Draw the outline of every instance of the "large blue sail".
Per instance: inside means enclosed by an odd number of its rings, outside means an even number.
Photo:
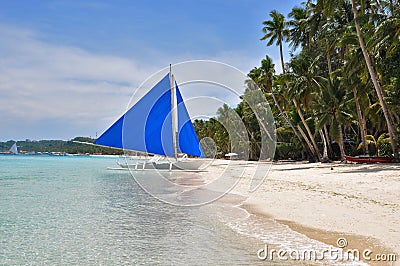
[[[204,157],[204,155],[193,125],[191,121],[187,110],[177,84],[176,85],[177,104],[178,122],[178,147],[179,151],[188,154],[200,157]]]
[[[174,156],[173,140],[172,135],[172,129],[171,108],[171,95],[169,74],[168,74],[158,83],[107,130],[94,142],[95,144],[144,152],[169,156]]]

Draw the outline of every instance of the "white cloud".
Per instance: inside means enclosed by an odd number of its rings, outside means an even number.
[[[140,67],[134,61],[113,56],[99,55],[74,47],[62,46],[49,44],[39,40],[39,36],[28,30],[2,25],[0,29],[1,42],[0,43],[0,93],[0,125],[4,125],[7,118],[7,128],[2,128],[2,139],[12,137],[8,132],[15,134],[11,120],[17,123],[22,123],[54,119],[75,119],[77,125],[82,121],[90,121],[87,125],[92,128],[93,132],[105,126],[103,118],[108,117],[112,121],[125,110],[129,97],[133,90],[151,71]],[[87,134],[87,129],[82,129],[82,134]],[[69,129],[58,129],[61,131]]]
[[[39,40],[34,33],[16,28],[5,28],[0,26],[0,34],[5,41],[0,43],[0,53],[3,59],[1,67],[2,72],[7,70],[6,74],[11,75],[10,78],[21,77],[31,80],[50,79],[66,79],[70,78],[90,80],[94,79],[99,80],[105,80],[115,82],[127,82],[132,83],[141,79],[145,72],[133,61],[112,56],[94,54],[75,47],[51,45]]]

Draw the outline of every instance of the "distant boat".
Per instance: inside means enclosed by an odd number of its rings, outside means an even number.
[[[236,153],[229,153],[225,154],[225,156],[226,157],[231,160],[238,159],[238,154]]]
[[[198,159],[185,158],[190,155],[202,158],[204,154],[180,92],[179,88],[172,75],[170,66],[170,72],[163,78],[145,95],[101,135],[93,144],[97,145],[147,153],[169,157],[169,159],[153,159],[138,162],[134,164],[118,164],[122,167],[138,170],[160,169],[165,170],[198,170],[205,161]],[[185,154],[184,158],[179,158],[181,154]]]
[[[389,163],[394,162],[394,158],[392,157],[385,157],[367,156],[359,156],[355,157],[344,155],[345,159],[350,162],[363,163]]]
[[[19,153],[18,148],[16,143],[15,142],[9,150],[9,153],[14,154],[18,154]]]

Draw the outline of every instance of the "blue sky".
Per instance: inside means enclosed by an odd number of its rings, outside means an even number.
[[[220,0],[180,1],[176,0],[166,1],[123,0],[109,1],[75,1],[71,0],[47,1],[0,1],[0,75],[0,140],[43,139],[68,139],[78,136],[94,136],[102,131],[123,113],[134,89],[151,74],[169,65],[188,60],[203,59],[220,61],[231,65],[246,73],[257,64],[267,53],[279,67],[279,53],[277,47],[267,47],[259,39],[262,35],[262,21],[268,19],[268,14],[273,8],[285,14],[302,1],[242,0],[224,1]]]

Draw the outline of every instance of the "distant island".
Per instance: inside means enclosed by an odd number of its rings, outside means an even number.
[[[93,143],[95,139],[90,138],[86,137],[76,137],[72,139],[67,141],[63,140],[31,140],[27,139],[23,141],[19,141],[11,140],[4,142],[0,142],[0,151],[7,152],[14,143],[17,143],[18,148],[21,153],[55,153],[82,154],[93,154],[116,155],[120,155],[124,152],[121,150],[110,148],[81,144],[73,141],[86,142]]]

